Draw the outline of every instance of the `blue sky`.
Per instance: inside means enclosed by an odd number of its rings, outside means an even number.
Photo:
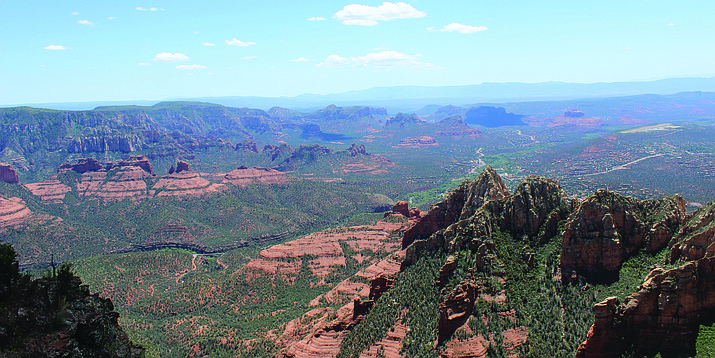
[[[485,82],[609,82],[647,80],[675,77],[715,76],[715,0],[528,1],[478,0],[458,1],[303,1],[175,1],[153,0],[121,1],[72,1],[0,0],[0,104],[95,101],[157,100],[182,97],[235,96],[293,96],[305,93],[329,94],[382,86],[419,85],[433,86],[479,84]]]

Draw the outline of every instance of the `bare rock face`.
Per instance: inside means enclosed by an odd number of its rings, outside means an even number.
[[[13,167],[12,166],[8,164],[4,164],[0,163],[0,181],[7,182],[5,183],[15,184],[19,183],[19,179],[17,174]]]
[[[63,163],[58,169],[58,173],[73,171],[78,173],[82,173],[102,170],[104,167],[98,160],[92,157],[82,158],[78,159],[77,163],[73,164],[67,163]]]
[[[445,301],[440,305],[439,310],[440,314],[439,321],[439,325],[438,344],[441,344],[449,339],[455,331],[465,323],[471,315],[476,298],[477,292],[477,285],[470,281],[467,281],[457,286],[447,297]]]
[[[405,232],[401,247],[406,248],[416,240],[427,238],[437,231],[445,228],[460,219],[468,218],[474,214],[478,208],[488,201],[493,200],[499,200],[509,195],[506,187],[494,169],[490,165],[473,181],[466,181],[462,183],[444,200],[434,205],[428,213],[415,225]]]
[[[224,184],[231,184],[243,187],[256,183],[271,184],[277,185],[290,183],[290,178],[284,173],[273,169],[267,168],[255,167],[249,168],[245,166],[241,166],[236,169],[226,174],[222,182]]]
[[[657,200],[639,200],[601,189],[581,203],[569,218],[563,236],[561,268],[565,277],[570,277],[574,271],[586,273],[616,272],[624,261],[642,247],[648,252],[655,252],[665,247],[686,218],[685,202],[679,195]]]
[[[175,173],[187,172],[191,172],[190,167],[188,163],[180,160],[181,161],[178,161],[176,168]]]

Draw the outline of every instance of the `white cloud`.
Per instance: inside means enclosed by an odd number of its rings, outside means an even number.
[[[488,30],[488,27],[484,26],[474,26],[466,25],[458,23],[452,23],[447,25],[440,29],[428,28],[429,31],[452,32],[458,32],[464,34],[469,34],[482,31]]]
[[[668,26],[673,26],[676,24],[672,23],[669,23]]]
[[[248,60],[257,58],[257,56],[245,56],[240,58],[242,60]]]
[[[39,67],[44,68],[46,68],[46,65],[41,65],[43,64],[39,65]]]
[[[149,62],[141,62],[137,64],[140,66],[149,66],[152,64]]]
[[[200,33],[199,31],[193,31],[193,34],[196,35]]]
[[[156,56],[152,59],[156,62],[169,62],[188,61],[189,57],[181,53],[173,53],[163,52],[155,55]]]
[[[202,70],[207,68],[206,66],[195,64],[191,64],[193,65],[181,65],[175,66],[176,69],[181,70]]]
[[[311,21],[322,21],[327,19],[324,17],[310,17],[306,20]]]
[[[80,14],[76,11],[75,11],[70,14],[72,15],[78,15]]]
[[[70,48],[60,45],[56,45],[52,44],[45,47],[44,48],[44,49],[49,50],[66,50]]]
[[[420,61],[422,54],[410,55],[394,51],[381,51],[383,52],[370,53],[364,56],[346,58],[338,55],[332,54],[323,61],[316,65],[316,67],[327,68],[338,67],[347,65],[365,67],[392,68],[429,68],[436,69],[440,67],[430,63]]]
[[[115,19],[115,17],[113,16],[108,16],[110,17],[106,17],[106,19],[111,20]]]
[[[235,38],[231,39],[233,40],[225,40],[224,43],[228,45],[231,45],[241,47],[245,47],[253,45],[255,45],[255,42],[247,42],[241,41]]]
[[[315,61],[314,59],[310,59],[302,57],[298,57],[300,58],[288,60],[291,62],[304,62]]]
[[[80,20],[76,22],[82,25],[89,26],[93,26],[94,24],[94,23],[88,20]]]
[[[417,10],[413,6],[403,2],[394,3],[388,2],[384,2],[381,6],[375,7],[359,4],[353,4],[347,5],[341,10],[335,13],[333,17],[347,25],[373,26],[378,24],[378,21],[387,21],[395,19],[420,18],[426,16],[426,12]]]
[[[205,46],[215,46],[215,44],[210,42],[202,42],[202,45]]]
[[[340,56],[335,54],[330,54],[324,61],[317,64],[316,67],[325,68],[339,67],[344,65],[348,65],[351,63],[350,59],[346,58]]]
[[[146,8],[140,7],[136,7],[135,9],[141,11],[157,11],[161,9],[159,8],[154,7]],[[163,10],[162,8],[161,10]]]

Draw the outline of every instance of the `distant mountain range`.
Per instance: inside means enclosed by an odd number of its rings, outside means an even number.
[[[497,103],[527,101],[566,100],[626,96],[646,94],[670,94],[686,91],[715,91],[715,77],[707,78],[678,78],[639,82],[583,83],[550,82],[536,83],[484,83],[476,85],[452,86],[409,86],[379,87],[336,94],[304,94],[293,97],[264,97],[242,96],[188,98],[173,98],[168,100],[186,100],[208,102],[234,107],[260,108],[266,110],[275,106],[304,111],[313,111],[331,104],[342,106],[360,105],[386,108],[390,114],[416,111],[427,105],[462,105],[487,102]],[[84,110],[107,105],[152,105],[161,101],[118,101],[59,103],[38,103],[29,105],[36,107],[69,110]]]

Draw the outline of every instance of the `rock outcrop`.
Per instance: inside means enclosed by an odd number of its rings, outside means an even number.
[[[439,321],[439,325],[438,344],[441,344],[448,340],[457,329],[467,322],[472,313],[473,308],[476,300],[477,292],[477,287],[471,280],[460,284],[448,295],[444,302],[440,305],[439,310],[440,314]]]
[[[83,173],[93,171],[98,171],[106,168],[96,159],[92,157],[82,158],[78,159],[77,163],[72,164],[68,163],[62,163],[58,169],[58,173],[69,171],[73,171],[79,173]]]
[[[19,179],[18,175],[14,169],[11,165],[7,164],[0,163],[0,181],[1,181],[12,184],[17,184],[19,183]]]
[[[574,271],[591,274],[617,272],[623,262],[641,248],[648,252],[655,252],[666,246],[686,218],[685,202],[679,195],[657,200],[639,200],[602,189],[580,203],[577,209],[569,217],[563,236],[561,267],[564,280],[573,276]]]
[[[437,146],[439,145],[437,141],[434,137],[423,135],[424,136],[412,137],[408,137],[401,140],[396,146],[400,148],[419,148]]]

